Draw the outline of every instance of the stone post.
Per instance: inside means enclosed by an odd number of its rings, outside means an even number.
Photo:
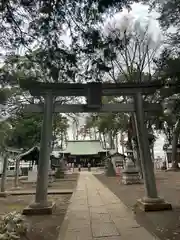
[[[135,118],[136,126],[137,130],[138,142],[140,149],[140,154],[144,179],[145,189],[146,193],[144,198],[138,201],[138,202],[143,210],[148,211],[163,210],[172,208],[170,204],[164,202],[164,200],[158,197],[155,178],[154,169],[151,156],[148,138],[148,134],[147,129],[145,123],[143,105],[143,101],[141,93],[137,93],[135,96],[135,100],[136,120]]]

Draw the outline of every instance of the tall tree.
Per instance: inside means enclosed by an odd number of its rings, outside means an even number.
[[[11,90],[6,88],[2,88],[0,91],[0,113],[0,147],[1,155],[3,158],[3,168],[1,182],[1,193],[4,193],[5,191],[6,176],[7,172],[8,162],[8,153],[7,149],[8,145],[8,141],[11,136],[11,126],[7,118],[7,116],[6,105],[9,98],[10,96],[11,98]]]
[[[99,134],[98,139],[99,137],[104,147],[106,148],[108,142],[109,147],[113,149],[114,147],[115,149],[115,139],[117,134],[121,132],[125,132],[127,130],[128,116],[127,114],[121,113],[110,113],[106,114],[101,113],[97,114],[93,114],[89,115],[86,119],[85,131],[86,131],[90,136],[93,132],[95,137],[98,133]],[[109,98],[105,98],[104,97],[103,102],[110,103],[115,103],[122,102],[117,99],[113,97]]]
[[[180,42],[180,36],[179,32],[180,28],[180,21],[179,17],[180,13],[180,1],[178,0],[170,0],[164,1],[152,0],[154,1],[150,1],[151,7],[155,9],[160,14],[159,19],[159,21],[163,29],[166,36],[167,36],[166,43],[170,44],[172,50],[173,47],[175,51],[176,50],[177,50],[179,46]]]
[[[180,111],[179,106],[180,100],[179,89],[180,77],[179,70],[180,56],[178,52],[175,53],[177,54],[172,53],[171,50],[169,50],[165,49],[162,53],[159,59],[155,61],[156,63],[157,69],[156,69],[158,77],[162,80],[167,82],[171,87],[165,89],[161,91],[161,96],[160,94],[161,101],[168,100],[169,102],[169,106],[166,107],[169,108],[165,110],[169,112],[169,117],[161,117],[160,122],[161,123],[160,128],[166,129],[165,130],[169,139],[169,144],[172,144],[172,169],[176,169],[178,168],[177,147],[179,137],[180,133],[180,121],[179,115]],[[174,103],[170,105],[171,104],[173,99]]]
[[[104,37],[107,43],[104,49],[100,53],[97,57],[98,58],[93,60],[94,64],[96,64],[96,68],[101,70],[102,66],[106,67],[106,76],[109,81],[118,82],[136,82],[151,81],[151,74],[153,59],[156,55],[159,47],[161,43],[160,39],[160,31],[159,34],[159,38],[155,39],[153,34],[150,30],[151,26],[151,18],[147,20],[145,19],[145,23],[142,24],[142,20],[134,20],[130,12],[121,17],[120,12],[118,17],[115,17],[105,23],[104,32]]]
[[[100,26],[104,18],[104,13],[108,16],[117,10],[120,11],[125,6],[129,7],[129,4],[133,1],[126,0],[120,1],[114,0],[108,1],[86,0],[70,1],[45,0],[31,1],[9,1],[6,0],[2,2],[0,10],[1,27],[0,36],[2,47],[10,52],[17,52],[30,57],[32,61],[36,60],[41,67],[41,69],[45,68],[47,73],[52,75],[57,79],[59,74],[61,73],[61,79],[63,79],[63,75],[70,77],[71,80],[74,80],[77,71],[79,71],[78,78],[82,79],[87,76],[81,72],[79,68],[79,60],[82,65],[85,58],[89,57],[98,49],[102,47],[101,30]],[[32,57],[32,50],[37,50],[38,59],[33,55]],[[53,61],[59,57],[59,63]],[[69,39],[69,43],[67,45],[67,39]],[[81,61],[79,58],[81,55]]]
[[[114,16],[111,20],[106,22],[104,29],[104,37],[106,42],[108,43],[96,58],[93,59],[95,68],[101,70],[103,65],[105,73],[101,77],[107,81],[114,82],[142,82],[149,81],[153,80],[151,72],[153,64],[153,60],[157,53],[157,51],[160,45],[160,37],[156,40],[153,35],[150,31],[151,25],[151,19],[145,20],[143,24],[138,20],[134,20],[130,12],[125,15]],[[132,144],[131,144],[133,135],[132,134],[131,123],[129,121],[128,140],[129,146],[132,150]],[[155,96],[147,96],[146,100],[152,101]],[[132,98],[124,97],[124,102],[132,101]],[[128,119],[131,121],[134,116],[133,116]]]

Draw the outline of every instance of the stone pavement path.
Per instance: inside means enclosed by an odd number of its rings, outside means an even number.
[[[73,194],[71,200],[68,210],[63,223],[61,227],[59,236],[58,240],[126,240],[132,240],[130,239],[139,240],[139,239],[146,240],[158,240],[158,238],[152,235],[144,228],[137,224],[130,209],[129,209],[107,188],[89,172],[81,172],[79,178],[76,190]]]

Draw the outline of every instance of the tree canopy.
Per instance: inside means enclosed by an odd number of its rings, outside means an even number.
[[[8,145],[11,146],[21,149],[21,148],[26,149],[28,149],[32,147],[40,144],[41,134],[41,129],[43,116],[40,112],[40,114],[30,113],[26,113],[20,112],[10,119],[11,128],[11,132],[10,137],[8,141]],[[67,118],[63,117],[60,114],[55,116],[53,124],[53,141],[57,141],[58,134],[62,133],[66,134],[68,126],[68,122]]]
[[[8,107],[15,106],[17,111],[11,114],[12,136],[8,143],[19,147],[28,148],[38,143],[40,139],[40,130],[42,119],[41,114],[26,114],[21,112],[22,103],[43,103],[43,98],[32,97],[29,93],[19,89],[18,84],[19,78],[25,81],[64,82],[86,82],[91,81],[126,82],[142,82],[157,79],[164,81],[170,84],[179,83],[179,55],[178,46],[180,38],[178,32],[180,27],[179,16],[179,2],[175,0],[161,2],[154,0],[151,7],[160,13],[159,20],[166,36],[167,49],[163,49],[162,54],[158,55],[159,48],[163,42],[159,34],[155,41],[149,32],[149,20],[143,25],[136,19],[131,19],[130,12],[131,3],[139,1],[124,0],[120,1],[114,0],[65,0],[61,1],[53,0],[16,0],[3,0],[0,4],[0,45],[5,53],[2,57],[4,61],[0,71],[0,83],[3,87],[7,85],[11,85],[11,97],[8,102]],[[85,128],[101,137],[105,135],[112,140],[118,132],[129,132],[131,114],[116,114],[92,114],[88,116]],[[157,130],[163,130],[165,134],[173,134],[174,124],[169,118],[160,113],[156,116],[146,114],[146,123],[150,131]],[[159,103],[179,92],[179,88],[170,86],[171,88],[158,91],[152,96],[144,97],[146,101]],[[66,137],[68,125],[67,118],[57,114],[54,124],[54,136],[58,135],[61,140]],[[111,18],[117,12],[121,11],[125,6],[129,11],[126,17],[115,24],[114,19],[110,25],[106,19]],[[123,97],[104,100],[108,102],[114,101],[128,103],[133,98]],[[55,101],[60,103],[76,101],[72,98],[56,98]],[[0,95],[0,102],[7,100],[7,93],[3,89]],[[178,30],[175,34],[170,34],[166,31],[172,26]],[[174,112],[177,121],[179,117],[179,107]],[[179,105],[179,96],[176,96],[176,105]],[[172,52],[170,47],[177,50]]]

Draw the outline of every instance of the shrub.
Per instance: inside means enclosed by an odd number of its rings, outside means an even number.
[[[20,213],[15,212],[11,212],[5,215],[1,218],[0,227],[0,240],[17,240],[21,238],[22,235],[23,237],[26,233],[28,229],[28,226],[23,217]]]

